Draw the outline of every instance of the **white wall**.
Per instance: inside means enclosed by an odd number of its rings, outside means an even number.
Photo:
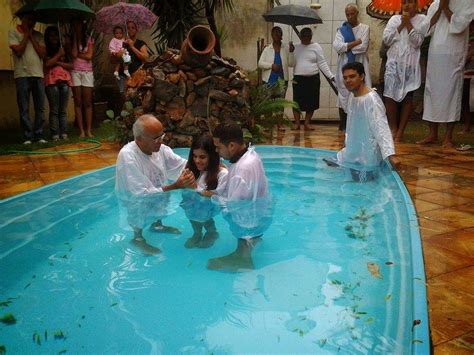
[[[309,26],[313,31],[313,41],[317,42],[322,46],[325,56],[332,71],[336,71],[337,54],[331,46],[337,29],[345,20],[345,6],[349,3],[357,3],[360,10],[360,21],[370,26],[371,30],[370,38],[369,55],[370,70],[373,84],[377,83],[380,63],[378,52],[382,38],[383,26],[380,21],[372,18],[366,14],[366,7],[372,0],[280,0],[281,4],[296,4],[310,7],[311,3],[319,2],[322,6],[317,12],[323,20],[323,24]],[[267,1],[263,0],[253,1],[236,1],[236,10],[234,14],[226,14],[224,18],[220,18],[220,22],[225,24],[230,38],[223,45],[223,55],[233,57],[246,71],[252,71],[256,69],[257,65],[256,43],[258,38],[265,38],[265,43],[271,40],[269,32],[273,24],[266,24],[261,15],[267,11]],[[314,119],[339,119],[338,110],[336,106],[336,96],[323,76],[321,80],[320,103],[320,109],[315,112]],[[299,43],[298,36],[293,31],[291,26],[278,24],[283,30],[283,41]],[[288,99],[292,98],[291,81],[287,94]],[[287,116],[292,117],[292,110],[286,110]],[[299,30],[307,26],[298,26]]]

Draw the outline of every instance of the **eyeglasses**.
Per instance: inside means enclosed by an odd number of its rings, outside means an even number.
[[[153,138],[154,137],[145,136],[148,138],[152,140],[156,143],[161,141],[165,138],[166,134],[166,132],[163,132],[162,134],[157,137]]]

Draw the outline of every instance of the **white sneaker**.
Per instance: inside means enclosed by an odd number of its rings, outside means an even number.
[[[29,140],[26,140],[22,143],[25,145],[29,145],[33,143]]]
[[[43,144],[48,142],[47,141],[43,139],[39,139],[38,142],[39,143]]]
[[[52,140],[56,142],[57,141],[59,141],[59,135],[53,135],[52,138]]]

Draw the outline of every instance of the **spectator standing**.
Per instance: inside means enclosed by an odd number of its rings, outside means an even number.
[[[50,26],[45,31],[46,58],[44,71],[45,77],[46,94],[49,102],[49,121],[52,139],[56,142],[60,138],[65,140],[68,138],[67,133],[67,107],[69,96],[69,87],[72,86],[70,71],[74,68],[64,47],[60,46],[58,27]]]
[[[471,81],[474,76],[474,21],[471,21],[469,32],[469,48],[466,60],[465,68],[464,73],[463,92],[462,97],[462,114],[464,123],[464,127],[463,132],[466,133],[470,131],[471,119],[471,112],[474,108],[470,106],[470,89]]]
[[[289,46],[282,43],[282,39],[283,33],[281,27],[276,26],[271,29],[272,43],[265,47],[258,61],[258,67],[263,70],[262,77],[263,83],[273,89],[272,98],[285,98],[288,81],[288,66],[293,64],[294,59],[293,54],[289,52]],[[285,82],[283,89],[278,84],[279,79]]]
[[[429,133],[427,137],[417,143],[422,144],[432,144],[438,142],[438,129],[439,123],[446,123],[447,127],[442,146],[449,149],[455,145],[452,136],[455,122],[460,120],[463,76],[466,57],[468,49],[469,26],[474,14],[474,0],[435,0],[430,6],[427,16],[430,21],[430,28],[431,38],[428,55],[426,84],[424,95],[424,108],[423,119],[429,123]]]
[[[9,31],[9,46],[13,53],[14,69],[14,75],[21,127],[23,128],[24,144],[31,144],[33,140],[42,143],[46,143],[43,137],[44,111],[44,99],[45,91],[43,79],[43,59],[46,53],[42,34],[34,30],[36,22],[32,13],[26,13],[21,15],[21,24],[14,29]],[[35,113],[34,125],[32,127],[29,116],[29,102],[30,94],[32,95]]]
[[[149,57],[147,44],[142,40],[138,39],[137,25],[132,21],[128,21],[126,25],[127,25],[127,30],[128,38],[124,40],[124,49],[128,51],[131,60],[128,66],[129,75],[133,75],[134,72],[138,70],[141,66]],[[119,88],[122,95],[125,91],[125,75],[121,69],[119,84]],[[115,59],[121,59],[123,52],[120,51],[112,55],[118,57]]]
[[[369,46],[370,32],[369,26],[359,22],[358,17],[359,13],[358,6],[353,3],[346,5],[345,12],[347,21],[343,23],[341,27],[337,29],[336,35],[333,43],[333,47],[338,54],[336,78],[336,83],[338,91],[338,102],[340,122],[339,126],[339,130],[342,134],[346,130],[347,112],[347,101],[350,94],[343,82],[342,68],[346,63],[359,62],[364,65],[365,73],[365,85],[370,88],[372,85],[369,70],[369,63],[367,53]]]
[[[293,100],[298,103],[300,110],[305,112],[305,117],[304,130],[314,130],[309,124],[315,110],[319,109],[320,83],[320,78],[319,71],[321,70],[326,76],[330,80],[334,81],[334,76],[330,70],[321,47],[318,43],[312,42],[312,30],[307,27],[302,29],[300,33],[301,43],[294,46],[290,42],[290,52],[294,52],[294,57],[295,61],[294,66],[293,91]],[[295,121],[294,129],[300,130],[300,111],[293,110]]]
[[[416,0],[403,0],[402,5],[402,14],[392,16],[389,21],[383,33],[383,38],[385,45],[389,47],[387,54],[387,60],[384,78],[384,94],[388,120],[395,142],[401,141],[407,124],[412,112],[413,104],[413,92],[420,87],[421,83],[420,48],[429,29],[429,23],[424,15],[416,14]],[[400,123],[397,122],[398,112],[398,103],[401,103]]]
[[[93,65],[92,61],[93,53],[94,41],[86,32],[86,23],[82,21],[76,20],[72,23],[73,28],[72,39],[72,46],[73,68],[71,73],[72,79],[74,104],[76,121],[78,125],[80,133],[80,137],[92,137],[92,97],[94,84]],[[84,115],[86,128],[84,131]]]

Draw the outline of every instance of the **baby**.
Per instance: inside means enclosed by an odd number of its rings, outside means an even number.
[[[116,56],[119,52],[123,51],[122,57],[124,68],[124,73],[129,79],[130,75],[128,69],[128,65],[131,61],[131,58],[128,52],[123,46],[124,41],[123,34],[123,28],[120,26],[115,26],[113,29],[114,38],[110,41],[109,46],[109,50],[112,55],[112,59],[111,60],[114,65],[115,63],[114,72],[114,76],[118,79],[120,79],[119,72],[120,67],[121,63]]]

